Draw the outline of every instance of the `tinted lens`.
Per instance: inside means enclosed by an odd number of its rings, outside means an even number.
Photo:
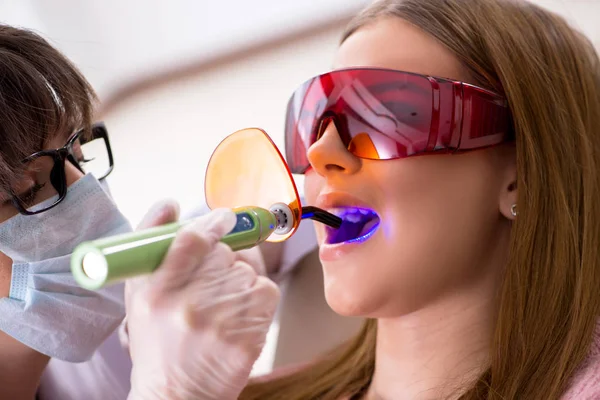
[[[324,106],[327,102],[327,94],[323,92],[319,94],[316,90],[312,91],[310,89],[314,81],[309,81],[301,86],[293,95],[288,102],[286,115],[285,130],[285,146],[286,160],[292,173],[301,174],[305,172],[309,165],[307,154],[309,148],[316,139],[316,132],[319,121],[316,113],[312,110],[319,102]],[[311,103],[310,107],[304,105],[305,101]],[[309,100],[308,96],[309,92],[313,94]]]
[[[104,138],[94,138],[94,139],[87,141],[78,140],[74,142],[72,149],[72,154],[75,159],[84,173],[89,173],[93,175],[98,179],[101,179],[107,176],[111,168],[108,149]]]
[[[295,173],[301,173],[309,165],[305,154],[319,134],[317,130],[322,119],[331,116],[335,118],[338,131],[344,143],[350,151],[358,157],[372,159],[389,159],[405,157],[422,151],[427,147],[432,119],[433,93],[432,84],[426,77],[394,71],[361,69],[337,71],[312,79],[295,92],[288,105],[286,127],[286,156],[291,169]]]
[[[60,161],[55,162],[54,156],[39,156],[27,162],[25,174],[18,187],[13,189],[18,202],[23,209],[30,213],[36,213],[44,211],[51,207],[60,201],[66,190],[65,184],[64,169]]]
[[[224,207],[229,208],[248,206],[256,206],[268,209],[276,203],[287,203],[297,217],[294,224],[294,228],[287,235],[273,235],[267,240],[272,241],[283,241],[292,235],[299,225],[301,214],[299,196],[291,175],[282,157],[277,148],[265,132],[259,129],[245,129],[231,135],[221,142],[212,155],[208,165],[205,180],[205,193],[208,206],[212,209]]]

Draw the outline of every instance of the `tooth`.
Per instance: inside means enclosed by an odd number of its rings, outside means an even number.
[[[348,218],[350,215],[354,215],[358,217],[361,216],[369,216],[373,214],[373,210],[365,209],[354,207],[337,207],[335,208],[331,208],[327,209],[328,212],[344,219],[349,220]]]
[[[361,222],[362,219],[360,214],[347,214],[344,219],[349,222],[353,223],[357,223]]]
[[[332,209],[327,209],[326,211],[339,217],[341,217],[343,215],[343,211],[345,210],[338,208],[330,208]]]

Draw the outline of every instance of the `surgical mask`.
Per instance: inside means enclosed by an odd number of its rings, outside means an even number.
[[[98,180],[91,175],[86,175],[69,187],[67,195],[59,205],[43,213],[30,216],[18,215],[0,224],[0,251],[13,260],[11,284],[9,297],[0,299],[0,330],[42,354],[69,362],[81,362],[89,359],[97,348],[117,327],[125,315],[123,285],[110,286],[98,291],[89,291],[79,287],[73,278],[70,269],[70,254],[80,242],[131,231],[131,227]]]

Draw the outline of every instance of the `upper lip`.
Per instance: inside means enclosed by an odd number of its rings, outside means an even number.
[[[326,210],[335,208],[348,207],[360,208],[373,209],[373,207],[366,202],[358,198],[342,192],[326,192],[328,193],[323,193],[318,196],[315,203],[316,207]]]

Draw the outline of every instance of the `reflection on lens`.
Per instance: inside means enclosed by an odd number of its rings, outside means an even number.
[[[80,166],[85,174],[89,173],[93,175],[98,179],[105,177],[110,172],[110,161],[105,141],[101,138],[98,138],[85,143],[79,146],[78,147],[75,155]]]
[[[352,138],[348,147],[349,152],[350,152],[358,157],[369,159],[380,159],[379,153],[372,140],[370,135],[367,133],[360,133]]]

